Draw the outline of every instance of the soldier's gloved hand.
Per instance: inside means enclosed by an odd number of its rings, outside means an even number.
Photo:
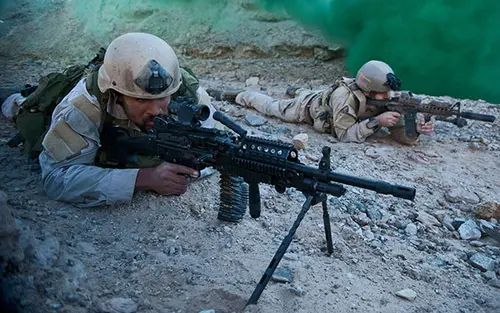
[[[431,135],[434,131],[434,120],[432,119],[427,122],[425,122],[425,120],[424,116],[420,116],[416,124],[416,128],[418,133],[425,135]]]
[[[191,168],[175,164],[165,162],[154,168],[146,168],[140,169],[136,179],[136,191],[141,190],[151,190],[163,195],[180,195],[186,192],[189,180],[190,179],[185,176],[198,177],[199,173],[195,170]]]
[[[388,111],[374,117],[379,121],[379,125],[382,126],[386,127],[390,127],[394,126],[400,117],[400,115],[398,112]]]

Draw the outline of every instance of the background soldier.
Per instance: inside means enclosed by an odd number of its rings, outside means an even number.
[[[390,128],[391,137],[403,144],[411,144],[416,142],[419,137],[407,137],[404,133],[404,118],[397,112],[382,112],[366,106],[366,97],[380,100],[389,99],[391,90],[398,91],[402,82],[395,75],[390,66],[380,61],[373,60],[364,64],[359,70],[355,78],[344,78],[337,80],[334,84],[323,90],[312,90],[304,88],[289,88],[286,93],[293,99],[276,99],[258,92],[243,91],[232,95],[235,102],[246,107],[251,107],[266,115],[279,118],[284,121],[298,123],[307,123],[313,126],[317,131],[329,133],[344,142],[363,142],[383,127]],[[433,121],[425,122],[424,117],[419,117],[417,123],[417,133],[429,135],[433,132]],[[209,91],[210,94],[221,100],[231,100],[231,92]]]

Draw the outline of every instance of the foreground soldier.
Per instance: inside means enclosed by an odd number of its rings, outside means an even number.
[[[379,100],[389,99],[391,90],[395,91],[399,89],[401,82],[395,75],[390,66],[383,62],[373,60],[363,65],[359,70],[355,79],[345,78],[338,80],[331,86],[324,90],[313,90],[301,88],[287,90],[287,94],[294,99],[274,99],[258,92],[241,92],[236,95],[235,102],[241,105],[254,108],[261,113],[278,118],[286,122],[305,123],[312,125],[317,131],[329,133],[344,142],[363,142],[369,137],[373,135],[383,127],[389,128],[393,139],[403,144],[414,144],[419,137],[407,137],[404,133],[404,119],[398,112],[387,112],[381,113],[366,105],[366,97]],[[430,135],[433,131],[433,121],[425,123],[424,118],[420,117],[417,123],[417,130],[419,134]],[[230,99],[230,92],[223,93],[209,92],[217,98],[223,100]]]
[[[171,97],[181,88],[182,80],[178,59],[172,48],[163,40],[153,35],[142,33],[129,33],[114,39],[107,49],[103,64],[99,69],[80,81],[62,101],[58,104],[53,113],[50,128],[43,141],[43,150],[39,157],[45,191],[49,197],[58,200],[76,203],[86,206],[92,206],[130,200],[138,190],[151,190],[163,195],[179,195],[186,192],[190,176],[195,177],[200,174],[190,168],[168,163],[159,164],[158,160],[144,159],[133,162],[122,169],[104,168],[114,165],[108,163],[101,136],[105,126],[116,125],[129,128],[136,133],[141,133],[151,126],[153,118],[160,113],[166,113]],[[199,87],[197,93],[200,99],[199,103],[209,104],[209,96]]]

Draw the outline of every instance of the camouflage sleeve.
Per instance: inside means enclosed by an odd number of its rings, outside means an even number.
[[[332,129],[337,138],[338,139],[343,142],[364,142],[366,138],[373,134],[374,130],[370,129],[366,126],[367,120],[359,122],[356,111],[357,104],[353,94],[348,91],[346,87],[340,87],[332,93],[330,100],[330,105],[332,109],[333,126]]]
[[[58,106],[54,113],[51,126],[43,142],[43,150],[39,157],[45,193],[52,199],[78,204],[82,206],[93,206],[131,200],[135,189],[135,183],[138,169],[105,169],[93,165],[96,154],[100,144],[98,122],[98,116],[89,117],[90,108],[78,103],[78,97],[72,98],[69,94]]]

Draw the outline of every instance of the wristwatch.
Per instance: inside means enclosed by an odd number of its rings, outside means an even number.
[[[367,128],[368,128],[373,130],[379,127],[379,121],[374,117],[370,117],[368,120],[367,125],[366,123]]]

